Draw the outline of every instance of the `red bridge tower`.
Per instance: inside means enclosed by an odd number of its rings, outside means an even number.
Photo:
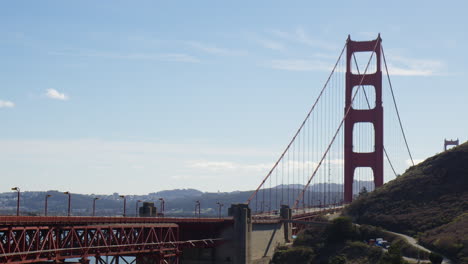
[[[349,108],[349,112],[345,117],[344,144],[344,200],[347,204],[353,200],[353,185],[355,169],[359,167],[369,167],[373,170],[374,182],[376,188],[383,185],[383,118],[382,95],[381,47],[381,39],[379,34],[378,39],[371,41],[352,41],[348,36],[347,47],[347,58],[345,108],[345,115]],[[353,135],[354,125],[358,123],[367,123],[373,124],[375,134],[374,152],[354,152],[353,147]],[[352,105],[354,93],[352,88],[365,85],[373,86],[375,89],[375,107],[372,109],[353,109]],[[376,72],[367,74],[354,74],[351,70],[351,66],[354,52],[374,52],[373,56],[376,60]]]

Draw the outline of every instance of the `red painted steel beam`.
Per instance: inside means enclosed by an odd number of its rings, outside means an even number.
[[[344,201],[347,203],[351,202],[353,197],[353,186],[355,169],[359,167],[369,167],[373,170],[375,187],[383,186],[383,117],[382,94],[381,48],[381,40],[380,35],[377,39],[372,41],[352,41],[349,37],[347,42],[346,73],[345,112],[348,112],[345,118],[344,139]],[[373,124],[375,134],[374,141],[375,151],[368,153],[359,153],[353,151],[353,139],[354,125],[361,122],[368,122]],[[376,96],[375,100],[375,108],[367,110],[357,110],[352,108],[352,102],[354,97],[353,86],[370,85],[374,87]],[[351,70],[352,58],[355,52],[373,52],[376,60],[376,73],[370,73],[354,74]]]
[[[179,228],[177,224],[163,223],[165,224],[122,224],[77,226],[0,226],[0,263],[31,263],[45,261],[59,261],[71,258],[85,258],[103,255],[135,255],[148,253],[157,254],[162,258],[179,255],[181,247],[190,242],[184,241],[179,241]],[[205,247],[210,242],[203,242]]]
[[[162,217],[78,217],[70,216],[72,217],[62,216],[0,216],[0,226],[7,225],[16,225],[14,226],[23,225],[62,225],[66,224],[73,225],[108,224],[120,224],[118,223],[127,224],[136,223],[140,224],[147,223],[174,223],[178,224],[183,223],[218,223],[233,224],[233,218],[184,218]]]

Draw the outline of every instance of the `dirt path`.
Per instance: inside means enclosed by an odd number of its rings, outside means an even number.
[[[390,231],[387,230],[386,232],[396,235],[404,239],[410,244],[419,249],[423,251],[430,252],[432,251],[422,246],[417,243],[417,240],[412,237],[402,234]],[[442,264],[456,264],[447,258],[445,257],[444,257]],[[412,260],[414,261],[416,259],[409,259],[407,260]]]

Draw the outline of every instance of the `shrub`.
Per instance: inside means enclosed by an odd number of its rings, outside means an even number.
[[[402,257],[401,250],[401,243],[397,243],[399,242],[392,244],[387,252],[386,251],[379,263],[380,264],[401,264],[405,263],[405,262]]]
[[[334,256],[331,258],[330,259],[328,263],[331,264],[346,264],[346,258],[342,255],[337,255],[339,256]]]
[[[283,249],[277,250],[274,255],[272,261],[272,263],[277,264],[300,263],[311,263],[314,258],[315,257],[314,252],[311,248],[305,247],[291,247],[293,248]]]
[[[358,237],[358,233],[357,229],[353,227],[353,226],[351,218],[347,217],[338,217],[332,221],[332,223],[327,229],[327,238],[329,242],[341,242]]]

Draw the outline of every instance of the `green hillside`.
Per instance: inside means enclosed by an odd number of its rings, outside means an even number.
[[[345,213],[353,218],[354,222],[380,226],[393,231],[400,232],[415,236],[419,234],[422,242],[437,250],[459,260],[464,259],[462,263],[468,263],[464,258],[468,258],[468,217],[463,214],[468,212],[468,142],[447,151],[436,155],[415,166],[408,169],[404,174],[374,191],[356,199],[347,209]]]

